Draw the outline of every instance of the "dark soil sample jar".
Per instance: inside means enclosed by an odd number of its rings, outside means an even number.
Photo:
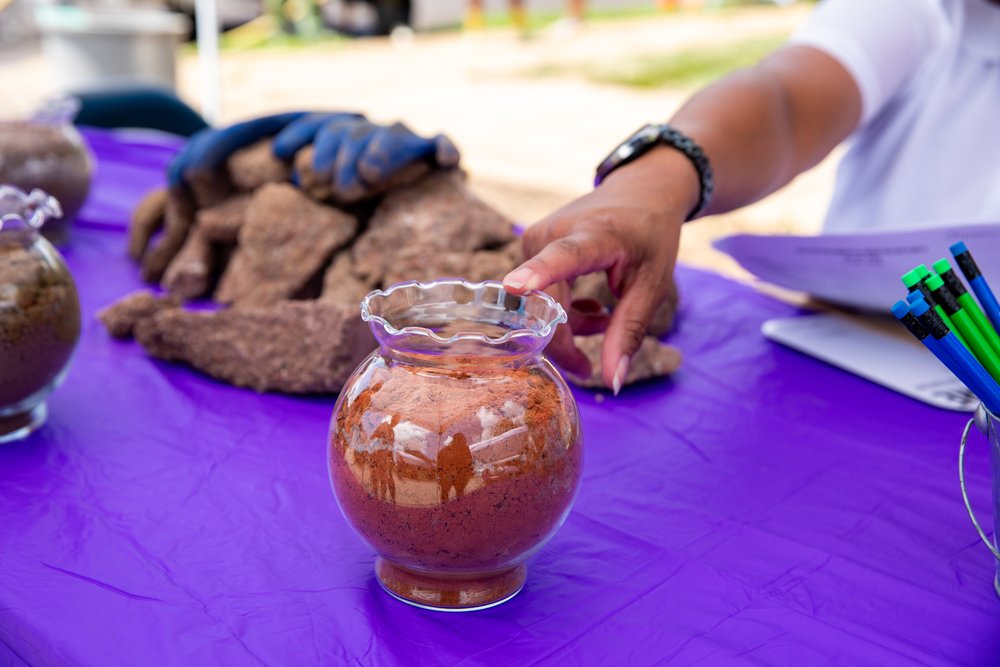
[[[522,588],[526,577],[525,561],[551,537],[566,518],[578,488],[582,465],[582,443],[576,404],[563,379],[541,353],[566,314],[547,294],[511,295],[498,282],[470,283],[458,279],[427,283],[403,283],[367,296],[361,310],[381,346],[358,367],[340,394],[332,420],[329,453],[331,481],[344,516],[377,553],[376,574],[385,591],[406,602],[433,609],[464,610],[487,608],[511,598]]]
[[[25,437],[44,423],[47,414],[45,399],[63,377],[80,334],[80,309],[76,286],[60,254],[38,231],[46,218],[59,214],[58,202],[37,190],[28,195],[14,187],[0,186],[0,443]]]
[[[0,121],[0,183],[10,184],[28,192],[37,188],[54,196],[62,207],[63,217],[49,222],[41,233],[54,243],[60,244],[67,239],[70,224],[82,206],[89,192],[92,176],[92,160],[79,132],[69,122],[27,121]]]

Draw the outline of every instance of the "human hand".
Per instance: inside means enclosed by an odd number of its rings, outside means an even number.
[[[575,347],[572,336],[606,332],[601,358],[603,380],[618,393],[628,373],[629,361],[641,345],[654,312],[673,295],[673,275],[681,225],[697,201],[699,187],[696,174],[682,154],[667,148],[656,150],[610,174],[598,188],[528,228],[523,239],[526,261],[503,279],[506,288],[517,295],[531,289],[550,289],[568,309],[569,325],[559,327],[547,351],[554,361],[571,373],[586,377],[591,369],[586,356]],[[620,300],[610,317],[592,308],[582,309],[569,302],[569,282],[581,275],[606,270],[610,288]]]

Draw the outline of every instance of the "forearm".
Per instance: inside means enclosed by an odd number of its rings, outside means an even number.
[[[716,187],[712,201],[702,214],[722,213],[756,201],[786,184],[798,173],[798,159],[787,112],[780,87],[770,76],[754,69],[733,74],[697,94],[676,113],[670,123],[693,138],[709,156],[714,173]]]
[[[669,123],[697,141],[708,155],[715,175],[715,194],[709,207],[702,214],[722,213],[751,203],[782,187],[803,171],[815,165],[854,129],[860,115],[860,96],[850,75],[829,56],[808,47],[788,47],[772,55],[753,68],[732,74],[699,92],[676,113]],[[684,159],[669,159],[652,152],[638,161],[630,177],[668,183],[675,199],[696,202],[698,183],[693,166]]]

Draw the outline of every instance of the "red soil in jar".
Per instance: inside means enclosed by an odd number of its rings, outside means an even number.
[[[386,560],[418,572],[473,575],[502,569],[519,562],[553,532],[570,507],[581,474],[582,449],[573,405],[543,366],[461,370],[452,365],[449,370],[377,362],[368,372],[366,388],[338,404],[330,451],[332,481],[343,511],[357,530]]]

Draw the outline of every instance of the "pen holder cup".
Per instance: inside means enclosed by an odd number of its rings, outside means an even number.
[[[983,405],[978,405],[973,418],[969,420],[964,430],[959,451],[959,479],[964,502],[971,520],[979,535],[995,558],[996,574],[994,580],[994,589],[1000,597],[1000,551],[996,543],[996,536],[1000,534],[1000,418],[988,411]],[[988,438],[990,453],[990,462],[992,473],[992,492],[994,537],[988,537],[975,515],[969,500],[965,478],[965,451],[967,440],[973,425]]]

